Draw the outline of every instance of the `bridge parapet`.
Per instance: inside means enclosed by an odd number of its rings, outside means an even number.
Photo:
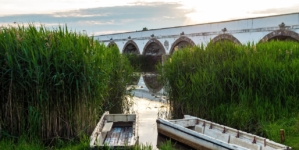
[[[128,46],[134,46],[140,52],[137,54],[151,55],[155,48],[160,50],[158,54],[172,54],[175,49],[188,45],[206,44],[211,41],[216,42],[220,40],[229,40],[239,44],[245,44],[248,42],[255,42],[253,43],[264,42],[274,39],[283,39],[281,40],[289,39],[299,41],[299,13],[291,13],[293,14],[288,14],[272,16],[253,18],[244,19],[209,23],[193,25],[164,28],[145,31],[128,32],[124,33],[111,34],[95,36],[95,39],[108,45],[112,43],[117,45],[121,53],[127,52]],[[150,42],[154,39],[154,41]]]

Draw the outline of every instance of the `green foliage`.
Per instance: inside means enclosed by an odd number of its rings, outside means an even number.
[[[174,144],[173,146],[171,140],[169,140],[165,142],[161,144],[162,145],[158,148],[161,150],[171,150],[175,149],[174,146]]]
[[[274,122],[266,122],[262,124],[263,128],[263,129],[268,137],[269,138],[274,140],[275,141],[281,141],[280,130],[280,129],[284,129],[285,133],[285,142],[284,144],[293,146],[292,147],[292,149],[299,149],[299,126],[299,115],[296,117],[291,117],[287,119],[288,118],[282,118]]]
[[[4,139],[0,141],[0,149],[11,150],[31,150],[50,149],[70,150],[89,150],[89,140],[88,138],[84,138],[79,141],[75,142],[69,142],[71,141],[66,142],[62,142],[61,144],[53,146],[45,146],[38,140],[30,140],[32,141],[24,140],[27,138],[22,137],[20,139],[15,142],[14,140],[8,139]],[[101,148],[104,150],[116,149],[116,150],[120,149],[125,150],[123,149],[130,150],[151,150],[153,149],[152,145],[148,144],[138,144],[133,147],[112,148],[108,147],[109,146]],[[171,141],[167,141],[167,142],[161,144],[160,150],[171,150],[176,149],[172,146]]]
[[[162,59],[162,56],[158,56],[142,55],[138,55],[130,53],[128,54],[124,54],[128,59],[130,63],[134,68],[134,70],[138,71],[139,72],[157,72],[156,65],[160,63]]]
[[[0,141],[0,149],[5,150],[39,150],[44,149],[44,147],[40,140],[35,140],[37,139],[31,140],[33,139],[29,140],[27,138],[23,136],[23,137],[18,138],[18,140],[14,140],[6,138],[1,140]]]
[[[141,30],[144,31],[148,31],[148,29],[149,28],[145,27]]]
[[[201,45],[196,47],[188,48],[174,53],[168,61],[164,62],[164,66],[160,68],[164,83],[170,100],[173,104],[175,115],[189,114],[210,120],[236,128],[261,135],[266,136],[261,124],[271,122],[273,123],[282,118],[289,118],[298,115],[299,105],[298,101],[299,95],[298,91],[299,87],[299,43],[287,41],[273,41],[266,43],[239,45],[228,42],[222,42],[214,44],[211,43],[206,46]]]
[[[66,26],[55,29],[49,30],[45,26],[37,27],[30,24],[28,27],[21,26],[15,27],[5,27],[0,29],[0,104],[0,118],[1,134],[6,137],[24,135],[31,139],[40,139],[45,143],[53,143],[53,141],[68,140],[90,133],[96,124],[99,116],[103,111],[108,110],[116,104],[121,102],[124,97],[129,77],[132,73],[132,69],[127,59],[121,55],[115,47],[108,48],[103,44],[99,43],[85,34],[80,34],[73,32],[69,32]]]

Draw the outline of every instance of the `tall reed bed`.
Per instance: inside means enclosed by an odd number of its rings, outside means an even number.
[[[273,122],[280,119],[298,115],[299,109],[299,43],[286,41],[273,41],[273,42],[253,44],[249,43],[241,46],[228,42],[222,42],[215,44],[202,45],[195,47],[186,48],[173,54],[171,58],[166,61],[161,72],[166,89],[169,95],[170,102],[172,103],[174,111],[177,117],[182,114],[190,114],[240,129],[263,135],[262,124],[266,122]]]
[[[85,34],[82,34],[68,31],[67,26],[49,30],[45,26],[36,27],[32,25],[25,27],[21,25],[17,27],[6,27],[0,28],[0,103],[0,124],[2,128],[1,134],[4,136],[16,137],[20,135],[26,135],[30,138],[38,138],[50,142],[54,139],[68,139],[90,133],[94,127],[99,116],[105,110],[109,110],[113,103],[120,102],[124,96],[129,76],[132,72],[132,68],[129,64],[128,60],[121,56],[118,50],[114,48],[107,48]]]

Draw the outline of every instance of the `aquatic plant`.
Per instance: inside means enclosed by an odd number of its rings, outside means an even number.
[[[266,136],[262,126],[263,122],[274,122],[283,118],[289,118],[298,115],[299,105],[298,101],[299,97],[299,70],[299,43],[290,41],[270,41],[272,42],[254,44],[250,43],[243,45],[238,45],[229,42],[211,43],[205,46],[201,45],[195,47],[187,48],[176,52],[159,68],[172,106],[175,117],[179,117],[183,114],[189,114],[210,120],[236,128]]]
[[[103,44],[84,34],[69,31],[67,26],[61,26],[55,29],[49,29],[44,26],[36,27],[30,24],[26,27],[20,24],[18,27],[4,27],[0,29],[0,88],[0,124],[2,128],[1,134],[6,137],[25,135],[31,138],[38,138],[50,144],[57,139],[68,140],[91,132],[96,124],[98,117],[103,111],[108,110],[115,104],[121,102],[125,94],[126,88],[129,78],[132,73],[132,69],[127,59],[121,55],[117,49],[113,48],[108,48]]]

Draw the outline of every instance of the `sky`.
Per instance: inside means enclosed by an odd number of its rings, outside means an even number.
[[[142,30],[144,27],[151,29],[188,25],[221,21],[256,17],[299,12],[299,0],[0,0],[0,26],[16,26],[20,24],[26,26],[30,23],[38,26],[43,25],[51,29],[55,28],[60,25],[67,25],[68,29],[77,32],[86,33],[89,35],[98,35],[125,32],[136,31]]]

